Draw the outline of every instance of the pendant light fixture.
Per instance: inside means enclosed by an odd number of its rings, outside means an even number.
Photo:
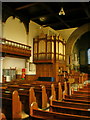
[[[65,15],[65,13],[63,9],[63,7],[61,7],[61,9],[59,13],[59,15]]]

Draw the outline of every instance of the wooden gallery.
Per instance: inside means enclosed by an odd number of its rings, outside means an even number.
[[[0,17],[0,120],[72,120],[90,120],[90,58],[90,2],[29,2],[0,2],[0,7],[2,14]]]

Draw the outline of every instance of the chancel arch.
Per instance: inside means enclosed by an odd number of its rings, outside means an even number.
[[[80,27],[73,32],[70,36],[67,41],[66,48],[66,62],[68,67],[68,64],[71,68],[72,70],[72,66],[73,62],[72,63],[73,59],[73,49],[75,44],[79,38],[87,32],[90,31],[90,23],[86,24]]]

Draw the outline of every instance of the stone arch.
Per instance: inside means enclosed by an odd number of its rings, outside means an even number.
[[[72,54],[74,45],[78,39],[79,38],[85,33],[89,31],[90,31],[90,23],[86,23],[88,24],[85,24],[74,31],[70,36],[67,41],[66,48],[66,57],[69,56],[69,58]],[[67,57],[67,59],[68,59],[68,58]],[[67,62],[67,64],[68,64],[68,63]]]

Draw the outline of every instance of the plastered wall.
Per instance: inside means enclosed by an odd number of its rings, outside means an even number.
[[[23,44],[30,45],[31,47],[31,56],[29,60],[29,62],[33,62],[33,38],[34,38],[38,35],[43,31],[44,33],[49,35],[53,34],[57,34],[59,33],[51,28],[47,27],[48,28],[43,28],[39,25],[32,21],[30,21],[29,26],[29,32],[27,35],[26,30],[24,24],[21,22],[20,21],[18,18],[13,18],[12,16],[8,18],[5,23],[2,24],[2,28],[3,26],[2,31],[2,37],[12,41],[18,42]],[[36,66],[31,64],[30,66],[28,62],[26,65],[25,60],[26,59],[13,58],[9,57],[5,57],[3,60],[3,64],[2,68],[7,69],[16,67],[17,69],[17,74],[21,74],[21,69],[26,67],[25,66],[25,64],[27,68],[26,73],[29,74],[36,74]]]
[[[13,19],[12,15],[11,18],[10,16],[4,24],[3,22],[3,38],[4,38],[17,42],[22,43],[27,45],[27,36],[25,28],[23,23],[21,22],[20,21],[18,18]]]
[[[25,28],[23,22],[22,24],[18,18],[13,19],[12,15],[11,17],[8,18],[6,22],[2,24],[3,29],[2,30],[2,34],[3,32],[2,37],[12,41],[18,42],[24,44],[28,45],[27,44],[27,36]],[[14,58],[10,57],[5,57],[3,60],[3,69],[9,69],[11,66],[11,68],[15,68],[15,66],[17,70],[17,74],[21,74],[21,69],[24,68],[25,68],[25,59]]]
[[[70,36],[77,28],[72,28],[68,29],[58,30],[59,33],[66,42]]]

